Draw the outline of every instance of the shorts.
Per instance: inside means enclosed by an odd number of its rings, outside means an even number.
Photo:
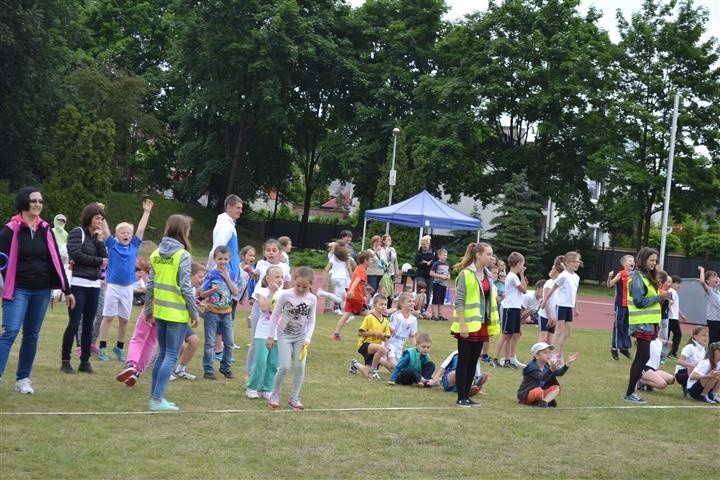
[[[507,308],[503,310],[502,334],[517,334],[521,333],[520,318],[521,317],[519,308]]]
[[[433,283],[432,290],[432,305],[444,305],[445,298],[448,286],[436,283]]]
[[[372,344],[368,343],[363,343],[358,349],[358,353],[360,353],[363,357],[365,366],[366,365],[371,365],[372,363],[373,358],[374,354],[370,354],[368,351],[369,347]]]
[[[544,389],[541,387],[537,387],[529,391],[525,399],[523,400],[519,400],[519,403],[527,405],[533,405],[551,392],[560,390],[559,385],[552,385]]]
[[[565,306],[557,306],[557,321],[564,321],[570,324],[573,320],[573,308]]]
[[[452,385],[453,386],[449,385],[448,377],[451,372],[454,372],[454,370],[446,370],[443,375],[441,379],[442,386],[444,390],[444,391],[451,392],[457,392],[457,388],[456,384]]]
[[[130,318],[133,301],[133,285],[121,285],[108,283],[105,291],[102,315],[106,317],[118,317],[126,320]]]
[[[687,392],[693,399],[704,402],[706,400],[702,397],[703,387],[700,381],[698,380],[691,387],[687,389]]]
[[[399,360],[402,355],[402,348],[399,348],[390,344],[388,347],[386,357],[389,359],[394,359]]]
[[[354,315],[360,315],[363,311],[367,310],[364,300],[357,300],[346,298],[343,310],[344,312],[353,314]]]
[[[548,327],[548,318],[541,316],[539,316],[539,328],[541,332],[555,333],[555,327]]]

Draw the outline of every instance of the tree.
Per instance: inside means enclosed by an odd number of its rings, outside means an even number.
[[[633,226],[634,243],[637,248],[648,243],[652,216],[661,210],[665,188],[674,92],[681,97],[675,153],[674,182],[670,205],[673,215],[679,218],[686,213],[694,214],[716,204],[720,194],[720,104],[716,101],[720,96],[720,70],[718,66],[719,52],[716,39],[702,40],[708,19],[708,11],[693,6],[691,1],[661,3],[655,0],[646,0],[640,12],[634,13],[629,24],[618,12],[618,25],[621,37],[620,47],[624,53],[618,65],[619,81],[615,100],[609,107],[611,121],[605,127],[616,137],[599,157],[598,165],[604,165],[608,194],[601,201],[604,215],[603,226],[620,225]],[[707,149],[708,155],[703,154],[700,145]],[[673,19],[673,9],[677,6],[677,14]]]
[[[110,166],[114,148],[115,127],[112,120],[108,119],[96,121],[91,120],[72,105],[68,105],[59,112],[57,122],[53,129],[53,143],[47,153],[43,156],[42,168],[49,173],[42,187],[49,201],[48,210],[65,213],[70,224],[78,222],[80,212],[86,204],[96,201],[102,202],[110,189],[112,175]]]
[[[524,255],[528,273],[536,274],[540,272],[543,255],[543,246],[540,240],[540,230],[542,226],[543,218],[540,204],[537,200],[537,194],[530,189],[525,174],[513,174],[510,181],[505,184],[505,190],[500,200],[500,206],[495,210],[499,214],[491,222],[492,227],[489,231],[493,233],[492,244],[496,255],[502,259],[514,251],[518,251]]]

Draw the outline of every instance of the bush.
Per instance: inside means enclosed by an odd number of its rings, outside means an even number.
[[[291,252],[291,263],[294,268],[301,266],[307,266],[316,269],[324,269],[328,262],[327,251],[315,249],[305,249]]]

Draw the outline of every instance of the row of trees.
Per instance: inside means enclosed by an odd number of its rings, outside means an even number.
[[[335,178],[353,182],[363,209],[385,204],[393,127],[399,126],[397,168],[401,172],[394,199],[402,199],[424,188],[436,194],[469,195],[486,204],[500,201],[512,174],[535,199],[552,198],[562,215],[561,233],[584,229],[589,222],[598,222],[616,237],[638,246],[649,241],[652,215],[663,200],[673,92],[681,95],[672,208],[675,220],[690,215],[712,226],[720,201],[720,84],[717,39],[704,37],[709,13],[688,1],[647,0],[628,22],[618,13],[619,44],[597,25],[600,13],[592,7],[585,16],[578,13],[578,0],[506,0],[451,24],[442,20],[447,8],[443,0],[368,0],[358,9],[336,0],[219,0],[198,2],[187,0],[19,0],[0,4],[1,169],[13,188],[28,181],[41,182],[67,211],[111,189],[133,191],[173,188],[176,196],[189,201],[207,193],[213,206],[230,191],[251,199],[261,191],[301,192],[306,222],[312,194]],[[595,205],[585,184],[588,178],[603,181],[605,193]]]

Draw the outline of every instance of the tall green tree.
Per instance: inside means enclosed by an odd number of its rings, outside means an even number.
[[[48,151],[43,157],[42,166],[48,173],[42,188],[50,201],[49,210],[65,213],[70,223],[78,222],[81,209],[87,204],[94,201],[103,202],[110,190],[112,173],[111,164],[114,148],[115,127],[111,119],[93,121],[72,105],[68,105],[59,112],[56,124],[53,129],[53,142]]]
[[[677,128],[671,209],[674,216],[679,219],[686,213],[697,214],[710,207],[717,207],[717,200],[720,196],[720,104],[717,100],[720,96],[720,51],[716,38],[702,39],[707,28],[708,12],[689,1],[669,1],[645,0],[641,11],[633,14],[630,23],[618,12],[618,25],[621,37],[620,47],[625,52],[618,65],[619,81],[615,101],[609,105],[610,116],[616,120],[606,125],[615,137],[598,161],[603,166],[609,194],[602,199],[605,226],[622,225],[632,228],[635,247],[648,244],[653,215],[662,210],[668,164],[673,98],[676,92],[681,98]]]

